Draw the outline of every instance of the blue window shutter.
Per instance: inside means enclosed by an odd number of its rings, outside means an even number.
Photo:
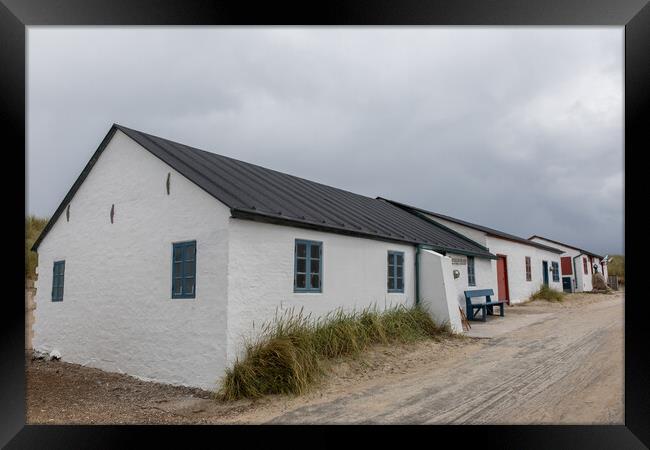
[[[387,260],[388,264],[388,268],[387,272],[388,278],[387,280],[388,292],[397,293],[404,293],[404,253],[396,251],[388,251],[388,256]]]
[[[323,259],[322,242],[296,239],[294,250],[294,292],[321,292],[323,280],[322,277],[322,263]]]
[[[187,241],[187,242],[172,243],[172,298],[195,298],[196,292],[196,261],[197,257],[196,246],[196,241]]]
[[[556,262],[552,262],[553,273],[553,277],[552,278],[554,282],[558,282],[559,280],[559,264]]]
[[[52,293],[51,298],[52,301],[63,301],[64,284],[65,266],[65,260],[62,261],[55,261],[53,265]]]
[[[468,282],[469,287],[470,286],[476,286],[475,271],[475,261],[473,256],[468,256],[467,259]]]

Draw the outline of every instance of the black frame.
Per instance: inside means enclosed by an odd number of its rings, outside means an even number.
[[[641,261],[642,245],[628,245],[629,241],[642,243],[640,228],[644,220],[631,220],[644,202],[633,202],[634,185],[643,180],[644,164],[639,164],[648,144],[650,66],[647,59],[647,51],[650,40],[650,7],[645,0],[558,0],[430,1],[406,0],[395,2],[390,0],[305,3],[262,2],[254,8],[248,3],[196,0],[176,1],[168,0],[135,2],[122,0],[2,0],[0,7],[0,104],[6,148],[25,149],[25,26],[36,25],[262,25],[268,24],[305,25],[339,24],[344,25],[606,25],[625,26],[625,225],[626,290],[628,303],[633,304],[640,272],[634,261]],[[465,444],[475,440],[483,448],[642,448],[650,442],[650,390],[647,364],[649,353],[645,318],[629,307],[625,314],[625,426],[522,426],[414,427],[407,430],[411,438],[435,439],[438,443],[449,437]],[[6,302],[2,332],[2,365],[0,446],[8,442],[8,448],[40,447],[57,448],[117,447],[133,446],[133,439],[146,433],[150,446],[155,436],[144,427],[25,426],[24,307],[17,299],[24,298],[16,281]],[[186,445],[189,439],[214,437],[214,427],[156,427],[155,432],[161,440],[171,444],[170,430],[182,436],[177,441]],[[15,214],[4,215],[16,225],[16,235],[25,210],[24,199],[15,194],[17,182],[4,197],[4,207],[17,210]],[[25,157],[17,151],[4,151],[3,156],[16,158],[10,166],[14,175],[25,168]],[[323,442],[334,442],[331,430],[318,427],[313,430]],[[385,427],[371,430],[374,436],[383,439],[385,431],[398,428]],[[275,432],[277,427],[266,427],[261,432]],[[18,252],[19,240],[10,240]],[[414,436],[422,432],[429,436]]]

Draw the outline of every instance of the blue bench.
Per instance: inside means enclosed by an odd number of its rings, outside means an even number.
[[[500,307],[500,316],[504,318],[504,304],[507,302],[501,301],[492,301],[490,297],[494,295],[493,289],[484,289],[480,290],[468,290],[464,291],[466,302],[467,320],[476,320],[476,312],[482,311],[482,321],[486,321],[488,314],[493,316],[493,310],[494,306]],[[477,297],[486,297],[486,303],[472,303],[471,299]]]

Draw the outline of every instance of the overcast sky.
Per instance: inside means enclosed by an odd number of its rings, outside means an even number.
[[[511,27],[507,28],[439,27],[304,28],[164,28],[28,27],[28,212],[51,216],[113,122],[204,149],[362,194],[385,197],[527,237],[535,233],[604,254],[623,252],[623,28]]]

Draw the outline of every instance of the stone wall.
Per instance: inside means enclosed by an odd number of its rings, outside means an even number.
[[[25,299],[25,349],[28,350],[32,349],[33,326],[34,320],[34,314],[35,304],[34,299],[36,291],[33,280],[26,280]]]

